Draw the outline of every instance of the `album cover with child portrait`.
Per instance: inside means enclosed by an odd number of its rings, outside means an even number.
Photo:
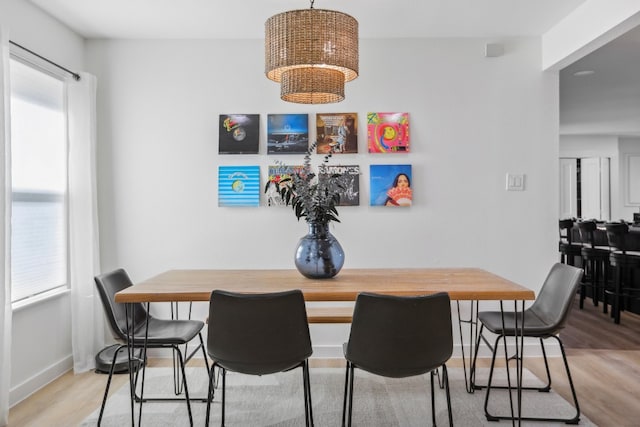
[[[408,207],[412,205],[413,198],[412,193],[412,169],[411,165],[370,165],[370,206],[376,206],[399,207]]]

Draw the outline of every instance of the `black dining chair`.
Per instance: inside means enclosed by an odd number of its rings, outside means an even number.
[[[97,424],[101,424],[115,365],[119,352],[131,345],[132,349],[155,348],[172,349],[178,360],[181,371],[184,394],[184,399],[187,405],[190,423],[193,424],[189,395],[185,373],[185,365],[198,349],[202,349],[207,375],[209,371],[208,362],[201,333],[204,326],[203,321],[188,320],[159,319],[150,315],[141,303],[130,304],[127,310],[125,304],[115,303],[115,293],[134,285],[123,268],[112,271],[96,276],[95,281],[108,322],[114,336],[120,343],[114,352]],[[201,342],[192,353],[185,358],[179,346],[185,345],[197,336]],[[158,398],[150,399],[144,398],[144,371],[142,375],[141,394],[136,400],[146,401],[157,400],[171,400],[168,398]],[[135,390],[140,370],[135,370],[135,379],[130,386]],[[134,367],[146,364],[146,360],[134,360]],[[133,417],[133,399],[132,401],[132,419]],[[174,374],[174,381],[178,378]],[[133,334],[127,332],[133,330]]]
[[[580,287],[579,309],[583,309],[584,301],[586,294],[587,287],[589,287],[591,292],[591,296],[594,306],[598,305],[599,300],[603,300],[603,311],[607,313],[607,305],[604,301],[605,297],[605,292],[608,288],[611,281],[610,276],[610,259],[611,251],[608,245],[598,245],[596,238],[598,227],[595,220],[582,220],[578,225],[581,240],[583,244],[581,251],[582,263],[584,274]]]
[[[605,292],[605,299],[603,302],[606,308],[607,300],[611,300],[612,309],[611,314],[616,324],[619,324],[621,319],[621,313],[625,308],[626,304],[640,300],[640,289],[634,286],[634,274],[637,275],[640,270],[640,251],[630,246],[630,240],[628,223],[620,222],[606,223],[605,227],[610,248],[610,261],[614,271],[614,287]]]
[[[244,294],[215,290],[210,297],[207,350],[213,361],[209,382],[209,390],[205,425],[209,425],[211,403],[213,399],[214,380],[213,369],[218,366],[222,374],[222,390],[221,425],[225,425],[226,381],[227,371],[251,375],[264,375],[287,371],[300,367],[302,368],[305,420],[306,426],[313,426],[313,419],[308,359],[313,354],[304,299],[301,290],[294,290],[274,293]]]
[[[575,219],[571,218],[559,219],[559,242],[560,262],[576,266],[576,259],[581,257],[582,243],[578,239],[574,239],[574,232]]]
[[[568,418],[556,418],[549,416],[535,417],[529,416],[519,418],[523,420],[548,421],[559,421],[571,424],[578,424],[580,416],[580,410],[563,344],[558,334],[564,327],[583,275],[583,270],[566,264],[556,263],[552,267],[536,299],[532,305],[517,316],[514,312],[502,311],[483,311],[478,313],[478,319],[481,324],[476,346],[476,357],[481,339],[492,349],[492,357],[484,406],[486,418],[491,421],[496,421],[500,419],[513,419],[509,416],[492,415],[488,411],[488,403],[491,390],[498,388],[513,388],[509,386],[496,386],[492,384],[495,362],[500,340],[506,347],[507,343],[506,337],[520,335],[527,337],[538,338],[541,346],[547,375],[547,384],[542,387],[522,387],[521,390],[536,390],[540,392],[548,392],[551,388],[551,377],[544,344],[544,339],[553,338],[558,342],[562,355],[576,411],[575,416]],[[483,334],[485,329],[497,335],[493,346]],[[476,385],[477,390],[484,387]],[[476,358],[474,357],[474,369]]]
[[[431,401],[433,426],[436,424],[434,378],[437,368],[442,368],[448,410],[449,424],[453,426],[448,376],[446,363],[452,355],[453,345],[450,298],[446,292],[432,295],[409,297],[362,293],[356,299],[349,339],[344,345],[344,355],[347,362],[345,380],[342,425],[351,425],[353,414],[353,403],[355,375],[355,368],[385,377],[396,378],[405,378],[429,373],[431,382]]]

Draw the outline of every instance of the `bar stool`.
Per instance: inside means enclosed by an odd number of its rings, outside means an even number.
[[[614,289],[610,292],[606,292],[605,296],[612,296],[612,316],[616,324],[620,324],[620,311],[624,309],[624,304],[625,300],[634,299],[640,299],[640,289],[633,288],[633,276],[634,270],[640,268],[640,251],[629,251],[627,246],[629,229],[627,223],[609,223],[605,224],[608,239],[611,249],[610,262],[615,271]],[[606,297],[603,303],[607,304]]]
[[[605,299],[605,291],[610,280],[610,259],[611,251],[608,246],[597,246],[595,236],[597,228],[597,224],[595,220],[587,220],[577,223],[582,243],[581,254],[583,262],[584,275],[580,287],[580,293],[579,308],[583,308],[586,295],[586,288],[591,287],[591,295],[594,306],[598,306],[600,295],[602,296],[603,304],[603,311],[607,313],[607,305]]]
[[[575,257],[581,258],[581,254],[582,244],[578,242],[573,242],[572,232],[575,220],[571,218],[567,219],[563,219],[559,220],[559,242],[560,262],[564,264],[575,266]]]

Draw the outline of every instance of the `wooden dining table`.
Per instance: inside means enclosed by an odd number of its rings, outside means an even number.
[[[532,300],[536,297],[532,290],[484,270],[476,268],[424,268],[386,269],[345,269],[332,279],[308,279],[295,270],[225,270],[221,269],[169,270],[134,285],[117,293],[115,299],[118,303],[154,302],[209,301],[211,293],[215,289],[244,293],[261,293],[300,289],[306,301],[354,301],[361,291],[402,296],[411,296],[447,292],[452,300]]]
[[[209,301],[212,290],[223,290],[242,293],[264,293],[301,289],[306,302],[355,301],[360,292],[369,292],[400,296],[416,296],[447,292],[451,300],[458,302],[458,322],[470,323],[469,350],[469,364],[474,343],[473,326],[477,333],[477,301],[500,301],[501,310],[503,301],[514,301],[514,312],[523,311],[525,302],[536,299],[532,290],[485,270],[477,268],[369,268],[365,269],[344,269],[332,279],[308,279],[294,269],[254,270],[194,269],[168,270],[116,293],[115,301],[120,303],[183,302]],[[344,308],[330,308],[325,313],[309,316],[310,322],[325,323],[350,321],[350,314]],[[515,388],[518,394],[518,408],[520,407],[521,383],[521,357],[523,337],[516,337],[515,350],[519,373]],[[471,318],[463,320],[460,315],[459,301],[474,301],[476,309],[475,315],[471,304]],[[469,393],[474,391],[472,372],[467,379],[465,362],[465,379]],[[512,408],[512,417],[514,421],[520,417]],[[465,360],[464,345],[462,345],[463,361]],[[460,325],[460,338],[462,343],[462,329]]]

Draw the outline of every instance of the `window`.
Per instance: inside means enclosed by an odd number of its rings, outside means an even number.
[[[11,234],[11,266],[12,302],[23,300],[59,288],[67,288],[67,139],[65,97],[65,83],[52,75],[12,57],[10,64],[11,100],[12,211]]]

